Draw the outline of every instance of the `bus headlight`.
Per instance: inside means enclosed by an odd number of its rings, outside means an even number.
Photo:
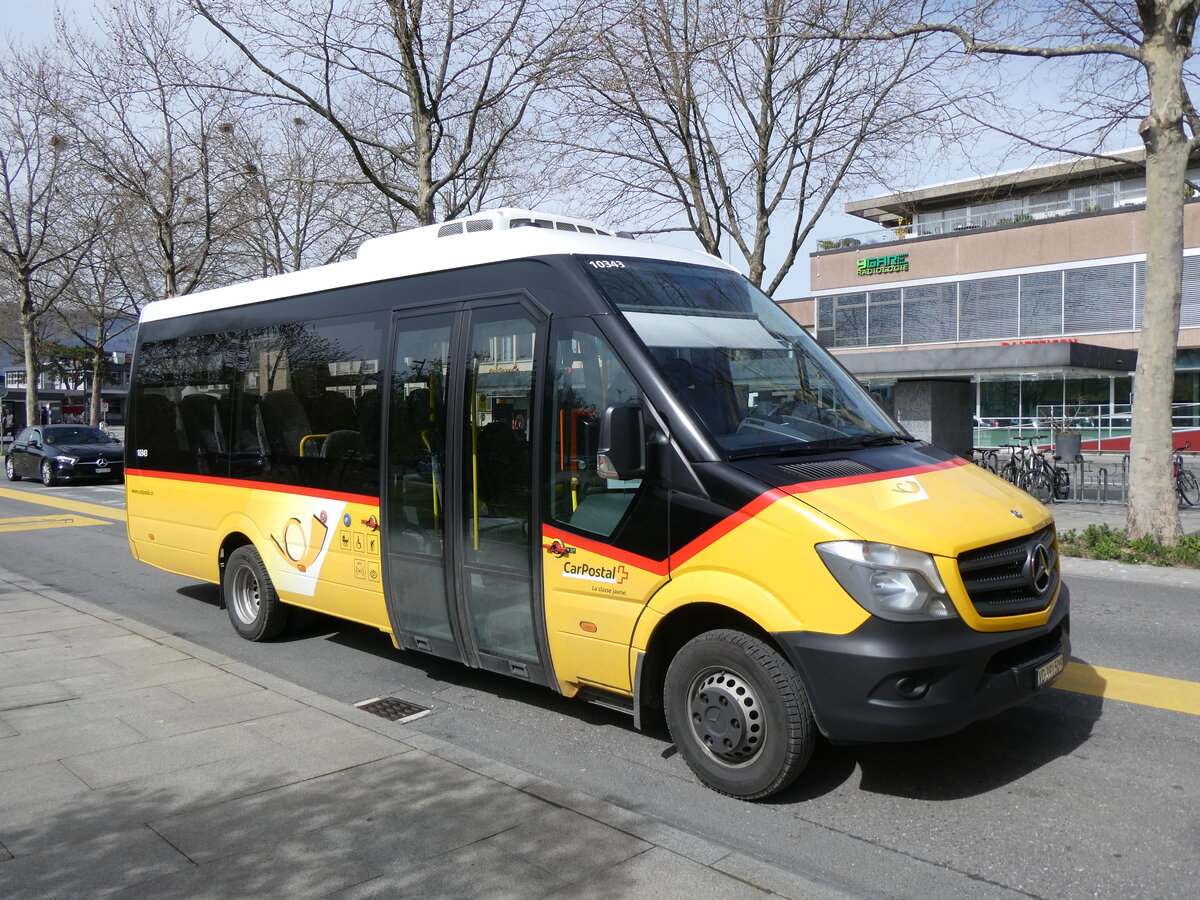
[[[894,621],[908,621],[956,617],[957,613],[948,595],[932,556],[926,553],[886,544],[855,541],[837,541],[817,544],[816,549],[833,576],[852,598],[872,614]]]

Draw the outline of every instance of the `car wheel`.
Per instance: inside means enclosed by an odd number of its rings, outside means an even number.
[[[251,641],[267,641],[281,634],[287,627],[290,609],[280,601],[260,556],[252,546],[246,545],[233,551],[226,565],[222,582],[224,599],[231,622],[240,636]]]
[[[15,470],[13,460],[11,454],[5,455],[5,470],[7,478],[10,481],[16,482],[21,480],[21,476],[16,473]]]
[[[806,690],[794,668],[773,648],[758,638],[733,630],[715,630],[700,635],[683,646],[669,665],[664,686],[664,707],[670,733],[688,766],[702,782],[719,792],[745,799],[763,798],[790,784],[806,766],[814,748],[816,729]]]
[[[48,487],[56,484],[58,480],[53,464],[50,460],[43,460],[41,466],[41,480],[44,485]]]

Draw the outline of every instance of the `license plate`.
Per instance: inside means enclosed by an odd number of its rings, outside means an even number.
[[[109,467],[100,467],[98,466],[95,471],[98,473],[109,473],[112,469]]]
[[[1040,689],[1052,682],[1061,674],[1065,667],[1065,658],[1063,654],[1062,653],[1038,667],[1035,672],[1035,688]]]

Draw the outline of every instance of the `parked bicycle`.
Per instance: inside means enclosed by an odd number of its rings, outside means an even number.
[[[1047,435],[1035,435],[1016,439],[1025,445],[1005,445],[1011,455],[999,473],[1005,479],[1029,493],[1041,502],[1066,499],[1069,495],[1070,485],[1070,475],[1066,468],[1056,465],[1047,457],[1048,452],[1035,449],[1033,445],[1046,439]]]
[[[1185,468],[1183,464],[1182,451],[1190,450],[1190,442],[1186,442],[1173,455],[1173,470],[1175,487],[1180,507],[1193,507],[1200,506],[1200,484],[1194,474]]]
[[[999,474],[1001,466],[999,450],[996,448],[973,448],[972,460],[974,464],[994,474]]]

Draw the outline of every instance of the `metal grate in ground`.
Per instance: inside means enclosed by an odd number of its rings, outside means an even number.
[[[412,721],[430,713],[430,708],[392,697],[385,697],[361,701],[354,704],[356,708],[360,709],[382,718],[401,723]]]

